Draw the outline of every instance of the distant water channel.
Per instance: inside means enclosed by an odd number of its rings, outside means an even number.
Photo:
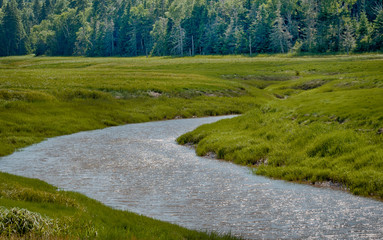
[[[222,161],[197,157],[193,149],[177,145],[175,141],[176,137],[201,125],[219,120],[224,117],[205,118],[152,122],[140,124],[133,124],[53,138],[38,144],[26,148],[9,156],[0,159],[0,170],[14,174],[41,179],[62,189],[80,192],[115,208],[127,210],[162,220],[178,224],[187,228],[225,233],[230,232],[234,235],[241,236],[247,239],[310,239],[383,239],[383,203],[369,199],[358,197],[339,191],[325,189],[273,180],[254,175],[250,169]]]

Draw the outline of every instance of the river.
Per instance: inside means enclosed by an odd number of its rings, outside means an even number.
[[[192,229],[230,233],[249,239],[325,239],[383,239],[383,203],[375,200],[354,196],[345,192],[273,180],[253,174],[251,169],[223,161],[198,157],[193,149],[178,145],[175,141],[176,137],[195,128],[199,125],[216,121],[227,117],[213,117],[153,122],[120,126],[52,138],[0,159],[0,171],[43,180],[64,190],[77,191],[117,209],[127,210]]]

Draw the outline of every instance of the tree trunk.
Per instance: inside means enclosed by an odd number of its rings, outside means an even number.
[[[252,46],[251,35],[249,35],[249,48],[250,56],[252,56]]]
[[[194,36],[192,36],[192,56],[196,55],[195,54],[194,49]]]
[[[182,30],[181,25],[179,25],[179,29],[180,39],[180,51],[182,57],[183,55],[183,41]]]

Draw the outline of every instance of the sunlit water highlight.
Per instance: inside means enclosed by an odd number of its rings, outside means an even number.
[[[65,190],[78,191],[115,208],[131,211],[162,220],[178,224],[193,229],[230,233],[249,239],[276,239],[280,238],[293,239],[321,239],[325,238],[336,239],[383,239],[383,203],[376,201],[351,195],[343,192],[272,180],[252,174],[250,169],[222,161],[196,157],[193,149],[177,145],[175,141],[176,137],[202,124],[217,121],[223,117],[216,117],[133,124],[53,138],[0,159],[0,170],[14,174],[40,179]]]

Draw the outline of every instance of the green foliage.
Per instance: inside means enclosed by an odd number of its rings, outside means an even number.
[[[382,49],[383,47],[383,10],[380,10],[380,11],[376,18],[374,22],[373,37],[376,50],[377,49]]]
[[[19,9],[17,8],[17,4],[15,0],[10,0],[7,4],[4,9],[4,15],[2,19],[2,23],[1,27],[2,31],[0,32],[2,36],[0,39],[2,39],[1,43],[3,46],[3,52],[0,52],[0,56],[19,55],[24,55],[27,51],[27,46],[25,32],[21,21],[21,17]]]
[[[379,29],[381,18],[379,11],[380,0],[350,1],[319,1],[314,0],[296,1],[193,1],[189,0],[161,1],[124,0],[120,1],[78,0],[36,0],[30,1],[18,0],[13,4],[4,3],[2,9],[5,14],[7,22],[0,33],[0,55],[5,56],[32,53],[39,55],[69,56],[73,55],[90,56],[154,56],[174,55],[239,54],[278,52],[287,53],[291,46],[301,46],[300,51],[313,53],[336,52],[353,52],[356,41],[356,51],[361,52],[380,50],[382,45]],[[23,17],[17,21],[17,26],[4,28],[6,24],[10,27],[7,5],[14,5],[17,11],[11,11],[11,15]],[[8,42],[11,33],[18,36],[15,41]],[[45,40],[49,32],[49,41]]]

